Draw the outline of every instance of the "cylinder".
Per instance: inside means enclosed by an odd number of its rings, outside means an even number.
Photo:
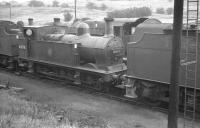
[[[112,36],[113,34],[113,27],[112,26],[113,18],[104,18],[105,22],[105,36]]]
[[[30,26],[33,25],[33,18],[29,18],[28,21],[28,23]]]

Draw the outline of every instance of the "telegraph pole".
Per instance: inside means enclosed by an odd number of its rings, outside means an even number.
[[[179,76],[180,58],[181,39],[182,33],[183,12],[183,6],[184,0],[174,0],[174,10],[173,27],[172,45],[172,51],[171,68],[171,77],[170,79],[171,83],[169,89],[170,99],[169,106],[168,123],[168,128],[176,128],[178,127],[177,120],[178,113],[179,95],[179,89],[178,84]]]
[[[77,0],[73,1],[76,3],[74,3],[75,5],[75,21],[76,19],[76,10]]]
[[[9,3],[10,13],[10,22],[11,20],[12,11],[11,8],[11,3]]]

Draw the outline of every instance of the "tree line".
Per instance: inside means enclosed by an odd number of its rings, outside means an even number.
[[[29,0],[28,6],[31,7],[41,7],[45,6],[44,2],[43,2],[39,0],[31,0],[30,2]],[[48,6],[55,7],[68,7],[70,6],[66,3],[61,3],[61,4],[56,0],[54,0],[52,3],[52,5],[48,5]]]

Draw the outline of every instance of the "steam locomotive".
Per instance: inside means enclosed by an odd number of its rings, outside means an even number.
[[[111,19],[106,19],[106,31],[104,36],[100,37],[95,36],[91,36],[89,32],[89,26],[85,23],[81,23],[77,25],[77,35],[69,34],[65,34],[66,27],[60,26],[56,19],[54,26],[39,26],[31,25],[23,27],[23,31],[25,38],[19,39],[19,48],[18,65],[20,69],[26,70],[26,69],[30,72],[38,73],[51,76],[58,77],[69,80],[77,84],[83,84],[94,88],[100,90],[107,90],[110,88],[106,86],[114,86],[113,83],[117,78],[116,76],[122,75],[126,70],[126,64],[122,63],[122,59],[124,55],[124,47],[121,39],[112,35],[111,31],[110,26]]]
[[[89,25],[81,22],[76,24],[75,35],[71,30],[70,26],[64,25],[60,23],[59,19],[54,19],[53,25],[41,26],[34,25],[32,19],[29,20],[29,26],[19,27],[13,23],[6,21],[1,21],[0,42],[1,64],[10,68],[20,71],[26,71],[32,73],[36,73],[53,77],[58,77],[72,82],[76,84],[82,84],[100,91],[105,91],[113,94],[113,87],[120,91],[120,95],[130,98],[146,98],[152,101],[162,101],[169,102],[170,69],[171,65],[172,43],[172,24],[164,24],[155,19],[153,20],[146,19],[139,23],[133,28],[131,28],[132,32],[128,35],[133,42],[128,43],[126,49],[121,37],[114,36],[113,29],[113,19],[109,18],[105,18],[105,31],[103,36],[89,34]],[[186,43],[188,39],[190,46],[189,52],[194,54],[195,50],[194,44],[195,40],[195,30],[189,30],[189,39],[186,35],[186,30],[183,30],[181,57],[180,86],[180,105],[184,105],[184,89],[194,90],[194,81],[190,81],[187,87],[184,86],[186,73],[185,66],[189,65],[190,71],[194,70],[194,57],[191,53],[189,60],[186,60]],[[197,74],[198,74],[197,83],[196,109],[200,110],[200,94],[199,79],[200,75],[199,63],[197,63],[198,67]],[[123,62],[123,58],[125,55],[125,50],[127,53],[127,66]],[[9,34],[9,31],[13,32],[14,29],[15,33]],[[187,101],[191,100],[188,96]],[[128,39],[124,35],[124,39]]]

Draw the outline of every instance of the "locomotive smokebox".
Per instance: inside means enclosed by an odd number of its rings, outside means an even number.
[[[33,18],[28,18],[28,25],[31,25],[29,26],[33,25]]]
[[[105,22],[105,36],[113,36],[113,27],[112,26],[113,18],[104,18]]]
[[[54,23],[52,24],[56,25],[59,25],[60,23],[60,18],[54,18]]]

